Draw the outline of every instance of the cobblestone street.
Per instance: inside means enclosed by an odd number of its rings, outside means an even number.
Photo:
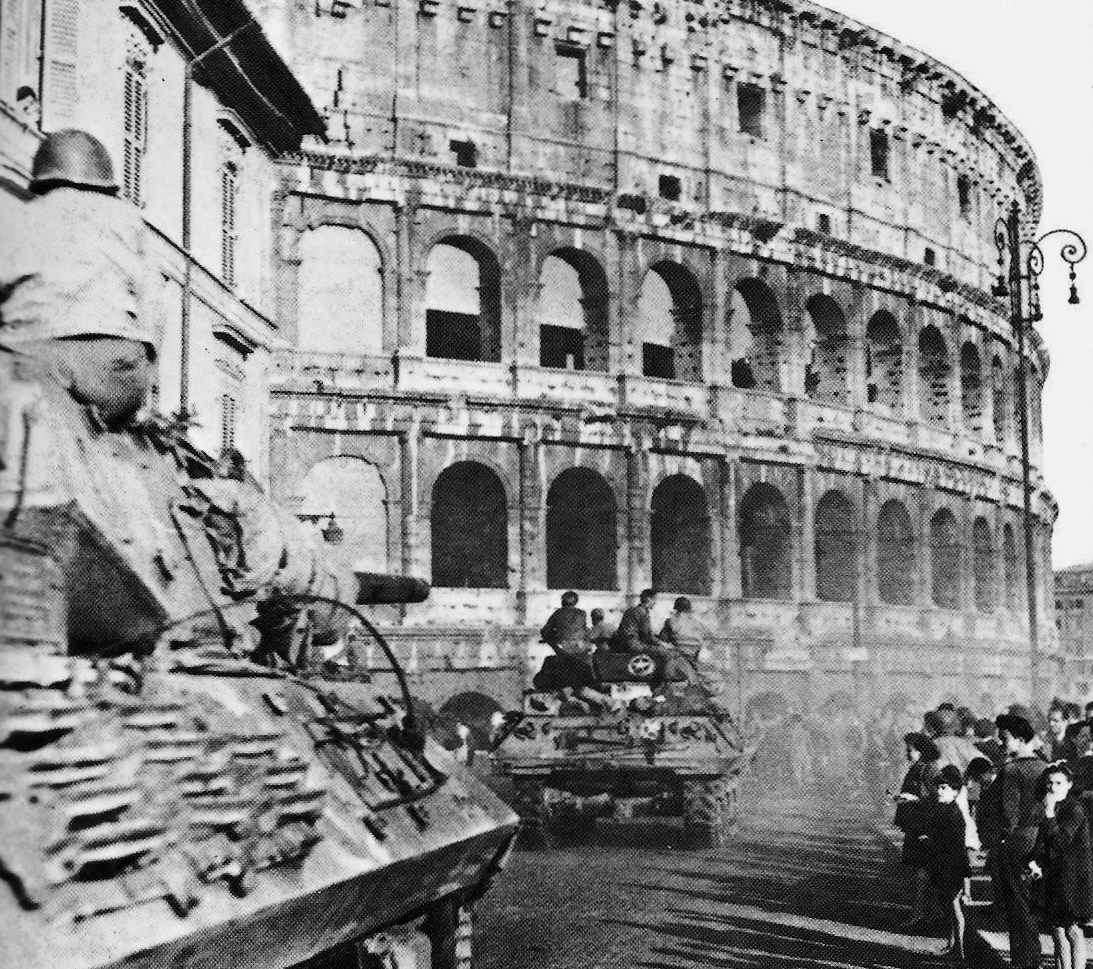
[[[939,954],[941,939],[901,934],[897,927],[906,916],[898,872],[887,862],[867,816],[843,802],[781,797],[750,808],[745,825],[731,845],[715,850],[682,847],[679,830],[664,822],[650,821],[603,825],[581,844],[546,850],[517,850],[504,877],[479,907],[478,947],[481,969],[589,969],[625,966],[646,969],[766,967],[861,967],[922,969],[953,964]]]

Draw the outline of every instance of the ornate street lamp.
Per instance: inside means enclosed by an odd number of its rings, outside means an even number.
[[[1039,292],[1039,279],[1045,268],[1043,245],[1049,240],[1060,241],[1059,255],[1069,268],[1070,293],[1068,302],[1073,305],[1079,304],[1075,267],[1087,254],[1086,242],[1078,233],[1068,229],[1053,229],[1034,240],[1022,239],[1020,211],[1017,203],[1013,201],[1008,216],[996,222],[994,236],[998,253],[999,277],[992,291],[996,297],[1009,298],[1011,325],[1016,334],[1018,355],[1017,382],[1017,400],[1021,454],[1026,587],[1030,648],[1031,688],[1034,702],[1039,701],[1039,655],[1033,520],[1031,504],[1031,473],[1029,453],[1028,380],[1028,363],[1026,353],[1027,328],[1042,320]]]

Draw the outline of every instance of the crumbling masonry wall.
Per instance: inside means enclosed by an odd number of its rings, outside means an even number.
[[[1002,306],[988,294],[996,260],[991,227],[1012,200],[1037,219],[1040,180],[1024,139],[983,95],[945,67],[890,38],[810,3],[767,0],[499,3],[488,0],[389,0],[365,4],[285,0],[264,4],[263,20],[328,116],[332,141],[285,160],[272,217],[277,234],[278,325],[291,342],[271,380],[271,484],[283,500],[304,504],[307,469],[338,454],[371,461],[386,490],[388,568],[430,576],[436,587],[428,604],[390,618],[392,638],[438,699],[472,689],[505,704],[527,672],[527,649],[565,584],[616,619],[628,596],[650,583],[690,597],[714,636],[715,654],[747,696],[776,695],[793,708],[847,693],[869,701],[900,692],[939,698],[957,683],[996,702],[1025,696],[1029,671],[1020,568],[1020,486],[1012,385],[1016,356]],[[367,310],[334,350],[303,339],[325,308],[301,305],[314,256],[304,242],[325,225],[349,226],[369,240]],[[1037,477],[1036,513],[1044,626],[1051,629],[1046,563],[1055,506]],[[1036,398],[1047,360],[1033,345]]]

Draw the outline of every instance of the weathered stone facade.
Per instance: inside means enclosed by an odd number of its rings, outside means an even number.
[[[528,645],[565,586],[617,617],[627,598],[646,585],[690,595],[709,625],[740,702],[807,707],[907,693],[924,703],[954,694],[986,708],[1028,694],[1030,664],[1024,615],[1019,462],[1012,388],[1016,354],[1003,306],[988,294],[997,265],[993,222],[1015,200],[1033,223],[1039,216],[1039,177],[1026,141],[982,94],[944,66],[891,38],[808,2],[497,3],[469,0],[284,1],[261,4],[264,24],[327,119],[332,142],[285,161],[276,209],[278,325],[296,348],[278,356],[271,379],[271,483],[303,515],[335,514],[360,562],[434,577],[433,597],[391,628],[434,701],[472,690],[508,703],[526,675]],[[1054,655],[1048,552],[1055,505],[1035,474],[1039,581],[1046,654]],[[1033,460],[1040,461],[1038,393],[1048,359],[1033,343]]]
[[[1066,698],[1086,702],[1093,699],[1093,562],[1055,570],[1054,579],[1055,611],[1063,673],[1058,692]]]

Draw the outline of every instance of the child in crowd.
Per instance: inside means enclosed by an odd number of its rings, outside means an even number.
[[[965,930],[964,901],[965,879],[971,874],[966,845],[966,820],[957,800],[965,786],[963,776],[958,767],[947,763],[938,773],[936,779],[936,798],[931,805],[921,838],[925,844],[926,869],[932,884],[940,897],[948,924],[949,942],[946,952],[954,955],[962,963],[964,959],[964,940]]]
[[[933,741],[923,733],[911,732],[904,736],[905,750],[908,767],[899,792],[892,797],[896,804],[894,824],[904,832],[901,861],[911,874],[911,913],[904,927],[911,928],[926,920],[926,911],[928,879],[925,846],[923,835],[928,814],[928,808],[933,798],[939,769],[939,752]]]
[[[1093,856],[1086,816],[1076,797],[1070,797],[1073,786],[1071,772],[1064,762],[1056,762],[1045,769],[1039,783],[1046,816],[1041,823],[1029,868],[1034,877],[1042,877],[1044,882],[1044,911],[1052,931],[1055,951],[1055,962],[1057,969],[1086,969],[1086,950],[1083,924],[1093,918]]]

